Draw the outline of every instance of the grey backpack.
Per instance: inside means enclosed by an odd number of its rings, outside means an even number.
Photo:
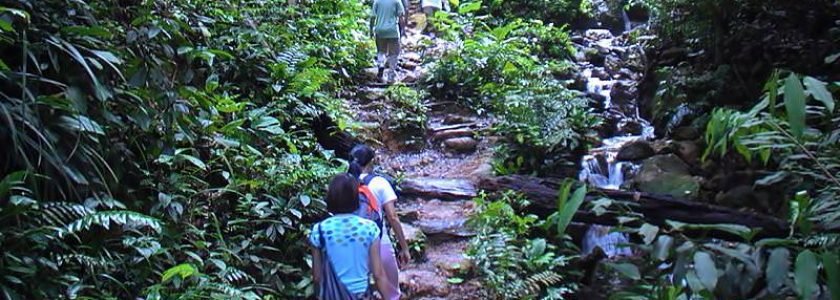
[[[317,226],[318,234],[321,247],[319,249],[321,254],[322,262],[320,270],[317,270],[320,275],[321,281],[316,288],[316,295],[319,300],[360,300],[360,298],[350,292],[337,275],[327,252],[327,246],[326,241],[321,230],[321,225],[320,222]]]

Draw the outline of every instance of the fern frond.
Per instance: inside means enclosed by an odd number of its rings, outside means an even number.
[[[840,234],[832,233],[827,234],[821,234],[807,238],[804,243],[806,247],[810,247],[825,248],[830,249],[840,247]]]
[[[228,267],[224,273],[223,278],[226,282],[233,283],[244,281],[246,280],[250,282],[255,282],[255,279],[250,275],[241,270],[232,267]]]
[[[59,267],[74,263],[79,265],[90,270],[106,268],[112,265],[112,262],[108,260],[101,257],[95,257],[87,255],[79,254],[58,254],[60,255],[55,255],[54,260]]]
[[[232,299],[253,300],[260,299],[255,293],[248,291],[244,291],[237,287],[223,283],[219,283],[209,282],[204,284],[204,288],[212,292],[219,293],[223,295],[225,299]]]
[[[544,289],[558,284],[562,282],[563,278],[561,275],[553,271],[544,271],[544,272],[533,274],[527,278],[516,283],[512,288],[515,289],[513,294],[516,295],[516,299],[531,295],[537,295],[543,291]]]
[[[161,232],[161,222],[157,219],[140,213],[129,211],[106,211],[102,212],[96,212],[85,216],[67,225],[59,230],[59,237],[69,234],[74,234],[83,231],[87,231],[95,225],[103,227],[106,229],[110,228],[111,223],[118,225],[125,225],[136,228],[143,227],[148,227],[157,232]]]
[[[52,226],[64,226],[73,221],[94,213],[95,211],[83,205],[79,204],[63,202],[50,202],[42,205],[38,211],[39,212],[38,217],[34,220],[41,225]]]

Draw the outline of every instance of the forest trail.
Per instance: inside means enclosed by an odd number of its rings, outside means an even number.
[[[490,161],[493,156],[494,137],[481,137],[493,121],[479,116],[444,99],[423,100],[427,111],[426,131],[421,140],[403,136],[390,129],[383,118],[393,111],[394,105],[385,94],[389,86],[376,79],[376,68],[370,68],[365,84],[358,88],[356,100],[349,104],[364,128],[369,128],[362,136],[377,152],[377,166],[386,174],[401,175],[403,187],[409,186],[415,193],[403,191],[397,206],[412,253],[412,262],[401,269],[400,282],[404,299],[481,299],[480,284],[477,279],[461,282],[462,273],[469,269],[469,263],[464,255],[471,235],[465,224],[475,206],[472,199],[476,194],[472,179],[493,173]],[[418,84],[431,63],[453,45],[423,33],[425,15],[421,12],[418,1],[410,1],[409,26],[403,39],[396,84],[403,84],[421,91],[423,85]],[[440,197],[417,197],[410,194],[445,191]]]

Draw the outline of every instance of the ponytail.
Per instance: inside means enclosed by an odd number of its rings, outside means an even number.
[[[350,161],[349,165],[348,172],[357,178],[360,177],[363,170],[372,160],[374,158],[375,154],[374,150],[368,146],[363,144],[357,144],[351,149],[350,154]]]
[[[355,178],[359,178],[360,177],[363,170],[363,167],[359,164],[355,158],[352,158],[349,164],[348,173],[355,177]]]

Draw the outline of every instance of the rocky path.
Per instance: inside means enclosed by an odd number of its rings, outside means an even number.
[[[492,173],[491,161],[494,138],[485,136],[492,120],[479,117],[441,99],[423,99],[427,110],[426,132],[412,136],[403,136],[389,128],[388,121],[395,105],[385,94],[389,86],[376,79],[376,68],[368,69],[367,84],[359,87],[350,108],[357,114],[364,129],[361,137],[377,149],[377,164],[383,172],[401,177],[403,193],[397,204],[398,210],[412,249],[413,261],[401,269],[400,280],[404,299],[483,299],[478,280],[460,281],[469,269],[469,263],[464,254],[472,234],[465,224],[474,208],[473,199],[477,194],[473,184],[476,177]],[[419,10],[417,1],[411,1],[409,28],[404,39],[397,78],[400,83],[419,90],[424,87],[419,82],[435,58],[452,46],[441,40],[431,38],[421,33],[425,18]]]

